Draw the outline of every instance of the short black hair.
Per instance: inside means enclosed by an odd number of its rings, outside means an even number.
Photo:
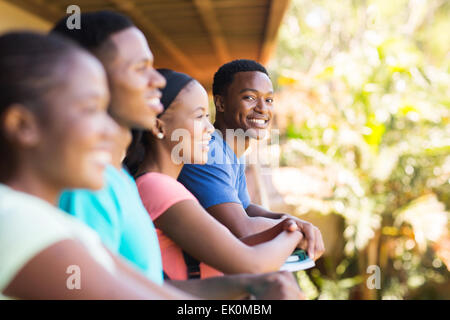
[[[221,66],[215,74],[213,82],[213,95],[224,95],[227,88],[232,83],[234,78],[234,74],[239,72],[258,71],[263,73],[269,76],[269,75],[265,67],[259,63],[253,60],[243,59],[238,59],[227,63]]]
[[[4,116],[10,107],[15,104],[19,104],[31,110],[39,116],[45,117],[45,109],[49,92],[53,92],[61,83],[61,77],[65,74],[62,69],[76,52],[84,52],[77,44],[61,37],[44,35],[32,32],[11,32],[0,36],[0,155],[0,181],[4,181],[7,176],[11,175],[16,164],[13,145],[6,136],[3,130],[3,122]]]
[[[80,20],[80,29],[69,29],[67,25],[67,21],[70,16],[66,16],[57,22],[50,32],[59,34],[69,38],[90,51],[95,53],[99,49],[105,44],[108,43],[109,37],[113,34],[134,26],[135,26],[131,19],[120,13],[108,10],[81,13]],[[115,51],[111,54],[114,54],[116,49],[113,44],[109,49]]]

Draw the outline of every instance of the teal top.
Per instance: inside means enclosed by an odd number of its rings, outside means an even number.
[[[141,200],[134,180],[124,169],[120,171],[112,166],[108,166],[105,171],[106,181],[104,188],[98,191],[93,191],[81,189],[73,190],[67,190],[60,196],[59,207],[82,221],[96,231],[108,249],[114,253],[123,257],[140,270],[151,280],[159,284],[163,284],[163,273],[160,249],[155,227]]]

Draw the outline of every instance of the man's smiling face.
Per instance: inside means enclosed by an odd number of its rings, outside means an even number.
[[[223,119],[228,129],[241,129],[248,133],[249,137],[256,139],[261,139],[265,137],[273,114],[273,88],[271,80],[265,73],[257,71],[247,71],[234,74],[233,81],[225,90],[224,95],[216,101],[220,104],[218,111],[223,110]]]

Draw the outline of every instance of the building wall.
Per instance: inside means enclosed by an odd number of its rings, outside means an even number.
[[[47,31],[51,28],[51,24],[45,20],[5,1],[4,0],[0,0],[0,34],[6,32],[14,30],[26,29],[30,29],[38,31]]]

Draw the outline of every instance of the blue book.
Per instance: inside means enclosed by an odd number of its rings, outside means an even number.
[[[289,256],[285,263],[280,269],[282,271],[288,271],[293,272],[301,270],[309,269],[315,266],[315,262],[311,259],[308,256],[304,250],[297,250],[290,256]]]

